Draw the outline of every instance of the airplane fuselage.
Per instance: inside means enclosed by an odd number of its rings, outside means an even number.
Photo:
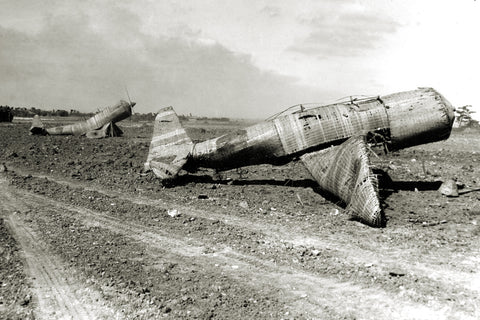
[[[287,114],[231,133],[217,138],[198,143],[194,147],[186,167],[206,167],[220,169],[226,169],[263,163],[282,164],[303,154],[341,143],[352,136],[369,133],[373,138],[383,140],[390,150],[394,150],[425,143],[446,139],[450,134],[454,117],[454,107],[434,89],[428,88],[421,89],[368,99],[352,101],[324,106],[317,106],[304,111]]]

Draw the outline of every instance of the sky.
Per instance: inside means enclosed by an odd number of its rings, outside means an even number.
[[[84,0],[0,0],[0,105],[20,106],[93,112],[127,98],[126,87],[131,99],[137,103],[135,110],[142,113],[155,112],[164,107],[173,106],[179,114],[262,119],[299,103],[331,103],[350,95],[382,95],[423,87],[434,87],[455,106],[472,105],[475,119],[480,119],[480,62],[480,47],[478,37],[480,29],[480,1],[470,0],[241,0],[164,0],[160,1]]]

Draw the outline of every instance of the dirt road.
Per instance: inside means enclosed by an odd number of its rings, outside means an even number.
[[[111,319],[115,313],[104,307],[106,303],[102,303],[99,293],[83,285],[81,279],[75,276],[76,270],[69,270],[60,258],[51,253],[35,232],[28,226],[31,221],[20,213],[25,211],[42,212],[41,198],[34,201],[28,197],[28,193],[21,192],[8,187],[8,183],[5,177],[0,177],[0,197],[1,209],[10,231],[20,246],[25,260],[26,273],[31,283],[33,294],[32,298],[37,306],[35,313],[36,318],[41,319]]]
[[[4,221],[22,253],[28,286],[31,290],[31,302],[21,305],[21,299],[4,310],[4,314],[31,314],[39,319],[186,318],[363,319],[476,319],[480,317],[480,261],[478,192],[471,191],[456,199],[439,196],[432,179],[434,169],[454,170],[455,160],[437,151],[443,147],[408,151],[406,156],[393,155],[383,163],[398,175],[386,199],[387,229],[374,229],[348,219],[342,208],[325,199],[298,163],[283,167],[258,166],[224,173],[220,178],[202,173],[184,178],[179,186],[164,189],[152,177],[141,172],[142,155],[136,155],[133,150],[145,150],[145,139],[137,136],[134,142],[127,140],[75,141],[84,148],[81,156],[69,150],[71,142],[51,137],[30,144],[27,140],[11,157],[12,144],[6,144],[2,156],[9,170],[0,179],[0,207]],[[463,155],[465,171],[455,171],[457,178],[466,184],[465,190],[474,190],[477,171],[469,172],[475,156],[465,157],[472,152],[465,148]],[[432,173],[421,182],[418,176],[425,170],[411,160],[424,152],[435,156],[436,165],[426,162]],[[112,163],[109,155],[119,145],[124,145],[121,152]]]

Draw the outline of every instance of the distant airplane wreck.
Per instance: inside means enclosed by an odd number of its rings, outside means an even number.
[[[194,144],[183,129],[173,107],[163,108],[156,117],[151,145],[145,165],[146,170],[152,170],[158,178],[175,182],[175,178],[181,169],[193,172],[200,167],[224,170],[245,166],[265,163],[280,165],[298,159],[302,161],[322,189],[338,197],[347,205],[346,209],[353,217],[371,226],[382,227],[386,222],[379,198],[377,177],[372,171],[369,159],[368,146],[372,144],[381,145],[387,150],[395,150],[445,139],[450,135],[454,119],[454,108],[444,97],[432,88],[421,88],[412,91],[402,92],[380,97],[356,99],[324,106],[317,105],[307,109],[300,105],[300,110],[286,114],[281,114],[267,121],[209,140]]]
[[[115,123],[125,119],[132,115],[132,109],[136,103],[134,102],[128,102],[121,100],[120,102],[113,106],[106,107],[92,117],[86,120],[67,125],[50,128],[45,129],[43,124],[37,114],[34,118],[30,130],[30,134],[69,135],[85,135],[89,138],[99,138],[115,136],[119,136],[123,134],[120,128]]]

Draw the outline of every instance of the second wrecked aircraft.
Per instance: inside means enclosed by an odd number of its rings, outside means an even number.
[[[125,119],[132,115],[132,109],[135,105],[135,102],[127,102],[122,100],[114,106],[110,106],[105,108],[90,118],[84,121],[77,122],[73,124],[49,128],[45,129],[43,124],[37,115],[34,117],[30,131],[31,134],[68,135],[85,135],[89,138],[101,138],[109,136],[118,136],[122,134],[121,129],[115,123]]]

